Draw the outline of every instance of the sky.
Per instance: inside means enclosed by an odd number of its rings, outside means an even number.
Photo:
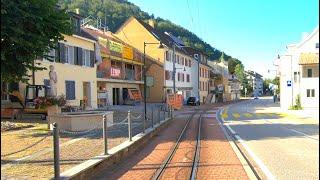
[[[227,54],[242,61],[246,69],[255,71],[261,74],[266,78],[274,78],[276,71],[271,71],[277,68],[272,64],[278,54],[283,54],[286,49],[286,45],[299,42],[301,40],[303,32],[312,32],[319,23],[319,0],[128,0],[140,7],[142,11],[152,14],[156,17],[160,17],[168,20],[187,29],[195,34],[213,47],[225,52]],[[267,70],[271,70],[269,74]]]

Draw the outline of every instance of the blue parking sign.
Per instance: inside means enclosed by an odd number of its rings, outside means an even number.
[[[287,82],[287,86],[290,87],[291,87],[291,80],[288,80]]]

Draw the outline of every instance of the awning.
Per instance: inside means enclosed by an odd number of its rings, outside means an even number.
[[[317,53],[301,53],[300,57],[299,62],[300,65],[313,64],[319,64],[319,54]]]

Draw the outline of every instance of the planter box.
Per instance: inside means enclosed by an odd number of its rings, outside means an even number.
[[[107,121],[107,125],[108,127],[112,126],[113,122],[113,111],[109,111],[105,112],[101,111],[89,111],[87,112],[77,112],[65,113],[57,114],[49,116],[48,121],[49,124],[56,122],[58,125],[59,129],[65,130],[68,131],[82,131],[89,130],[97,128],[103,128],[103,115],[106,114]]]

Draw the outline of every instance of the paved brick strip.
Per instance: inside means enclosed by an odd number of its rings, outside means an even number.
[[[200,155],[200,161],[198,166],[197,175],[197,179],[249,179],[240,161],[236,155],[228,141],[224,135],[222,130],[216,119],[217,118],[203,118],[202,121],[201,142]]]
[[[127,159],[120,163],[105,169],[99,174],[91,178],[94,179],[146,179],[150,179],[168,155],[168,154],[175,143],[178,136],[184,126],[186,122],[187,118],[177,118],[171,122],[167,129],[164,130],[153,139],[149,142],[140,150],[133,154]]]
[[[185,136],[180,143],[171,161],[170,161],[161,177],[161,179],[189,179],[191,173],[196,146],[196,140],[198,125],[199,114],[194,116],[190,123],[188,128],[186,129]]]

